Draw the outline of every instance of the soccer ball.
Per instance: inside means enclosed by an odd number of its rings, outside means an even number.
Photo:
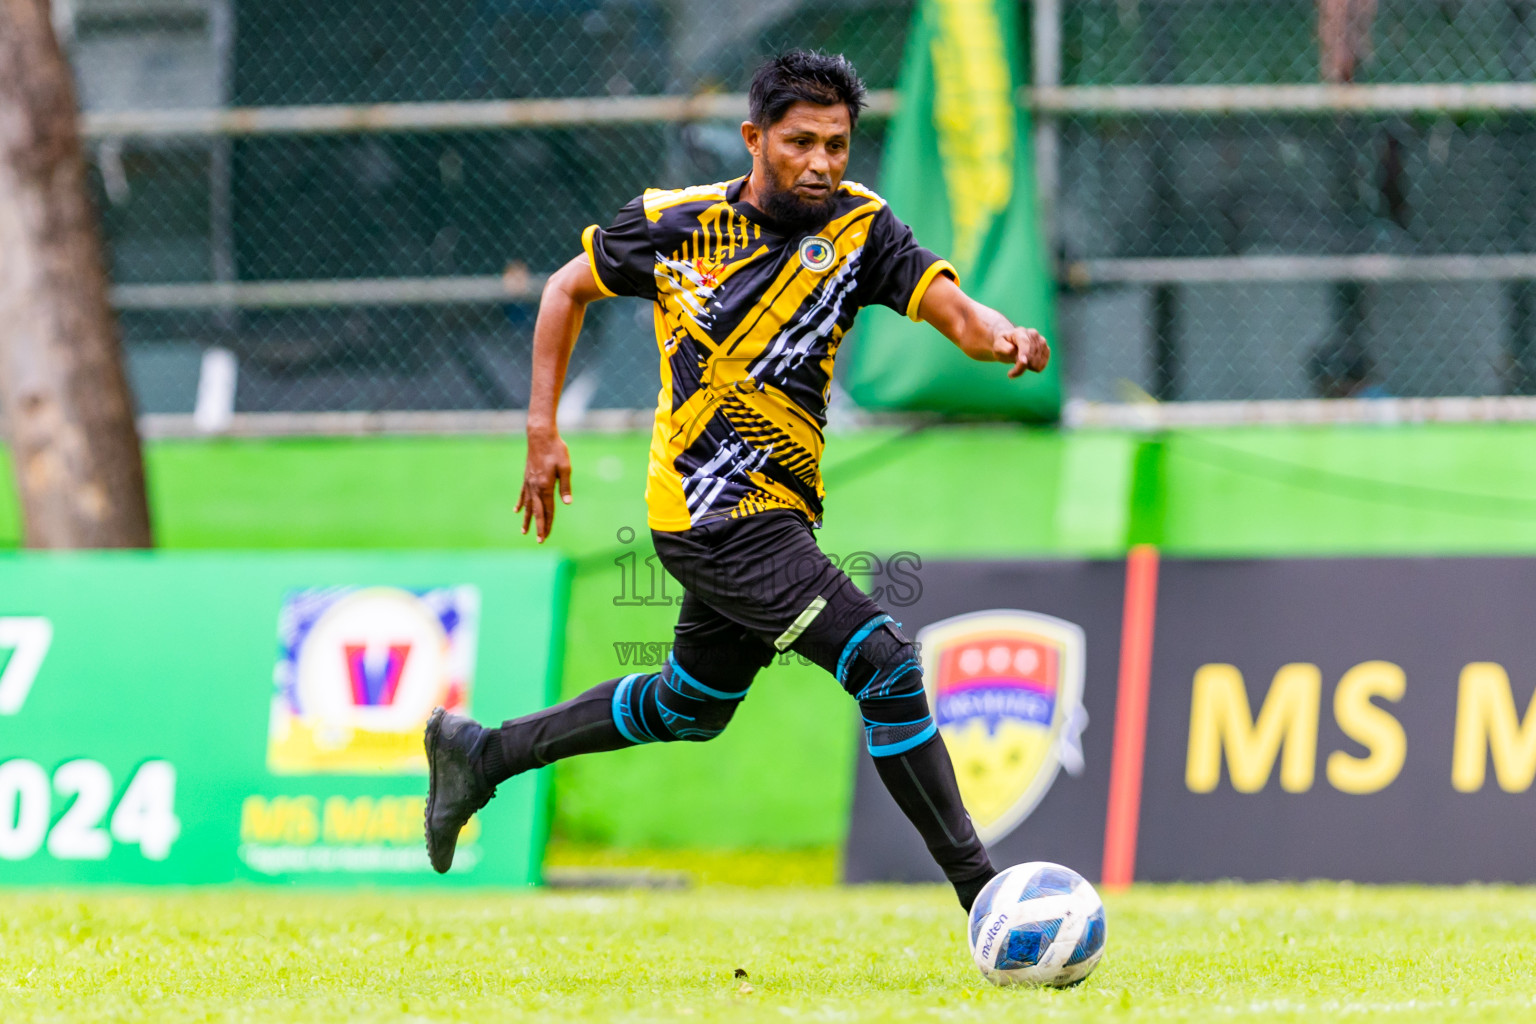
[[[1091,884],[1071,869],[1049,862],[1029,862],[1004,869],[983,888],[970,911],[969,936],[972,954],[983,975],[996,985],[1073,986],[1085,979],[1102,956],[1106,941],[1105,907]]]

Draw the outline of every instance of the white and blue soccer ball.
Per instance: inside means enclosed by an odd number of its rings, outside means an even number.
[[[991,880],[976,898],[969,917],[969,937],[972,954],[983,975],[994,984],[1066,987],[1083,981],[1102,957],[1106,941],[1105,907],[1091,884],[1073,870],[1051,862],[1031,862],[1008,867]]]

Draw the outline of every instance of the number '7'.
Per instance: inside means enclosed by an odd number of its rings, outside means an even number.
[[[52,643],[53,631],[50,620],[40,617],[0,617],[0,652],[9,647],[13,652],[0,670],[0,715],[16,715],[21,709]]]

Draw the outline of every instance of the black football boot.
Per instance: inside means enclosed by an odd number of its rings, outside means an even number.
[[[440,707],[433,709],[425,730],[425,748],[429,771],[429,788],[425,809],[425,837],[430,862],[437,873],[446,873],[451,867],[460,830],[475,812],[484,807],[495,794],[496,788],[486,782],[481,766],[482,754],[492,733],[468,717],[448,713]]]

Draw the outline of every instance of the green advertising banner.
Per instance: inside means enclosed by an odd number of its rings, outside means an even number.
[[[421,824],[426,782],[421,730],[434,705],[497,722],[550,704],[557,692],[569,581],[567,562],[543,554],[231,554],[93,553],[0,557],[0,885],[82,883],[262,883],[523,885],[537,883],[548,822],[548,773],[531,773],[501,785],[496,799],[466,827],[452,872],[437,877],[426,860]]]
[[[900,106],[885,144],[880,191],[924,245],[951,260],[967,293],[1021,325],[1035,327],[1054,341],[1053,283],[1038,220],[1028,114],[1014,99],[1023,83],[1017,3],[1006,0],[921,0],[908,43],[899,85]],[[973,362],[927,326],[878,309],[865,313],[847,360],[845,385],[856,403],[868,409],[933,411],[1052,422],[1060,415],[1060,359],[1053,359],[1046,372],[1011,380],[994,364]]]

